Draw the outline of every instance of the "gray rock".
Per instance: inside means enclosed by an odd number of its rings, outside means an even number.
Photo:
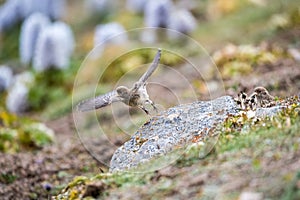
[[[110,171],[117,171],[127,169],[138,165],[142,161],[147,161],[154,157],[165,154],[175,149],[175,147],[182,147],[190,143],[195,136],[201,135],[206,136],[210,132],[209,130],[225,120],[229,114],[235,115],[239,111],[232,97],[224,96],[211,101],[200,101],[177,106],[169,109],[158,116],[153,117],[147,122],[122,146],[117,149],[112,158],[110,165]]]
[[[217,134],[214,129],[217,125],[223,123],[228,116],[238,115],[240,109],[231,96],[224,96],[210,101],[199,101],[188,104],[181,105],[168,109],[159,115],[152,118],[141,127],[137,131],[126,143],[115,151],[110,164],[110,171],[112,172],[124,170],[134,167],[153,158],[170,152],[175,149],[181,148],[191,144],[194,138],[201,138],[196,141],[202,141],[205,137]],[[252,117],[269,117],[273,116],[283,109],[285,106],[278,105],[268,108],[257,108]]]
[[[260,118],[267,117],[271,117],[275,115],[284,108],[286,108],[286,106],[276,105],[278,106],[275,106],[267,108],[257,108],[255,115],[255,116]]]

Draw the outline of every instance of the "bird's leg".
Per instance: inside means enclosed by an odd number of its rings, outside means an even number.
[[[156,113],[158,113],[158,108],[156,107],[154,102],[149,99],[148,99],[144,102],[147,103],[148,103],[152,106]]]
[[[147,115],[149,115],[149,111],[147,110],[146,109],[144,106],[140,105],[139,108],[143,110]]]
[[[152,101],[152,104],[151,104],[154,109],[156,113],[158,113],[158,109]]]

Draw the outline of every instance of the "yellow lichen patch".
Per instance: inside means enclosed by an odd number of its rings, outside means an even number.
[[[2,125],[6,127],[12,126],[13,126],[13,125],[16,121],[17,120],[17,116],[13,114],[3,111],[0,111],[0,124],[4,124]]]
[[[16,115],[9,113],[5,111],[0,111],[0,151],[4,152],[13,153],[19,152],[20,150],[24,149],[41,148],[46,145],[51,144],[54,140],[54,131],[45,126],[45,124],[36,122],[25,117],[17,117]]]

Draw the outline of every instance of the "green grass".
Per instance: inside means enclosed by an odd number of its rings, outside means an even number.
[[[300,171],[298,171],[291,183],[288,185],[284,193],[281,197],[282,200],[295,200],[300,199],[300,190],[297,185],[297,182],[299,186],[300,178]]]
[[[47,128],[43,123],[38,123],[31,119],[25,116],[16,116],[0,109],[0,152],[9,153],[15,153],[26,150],[34,150],[39,149],[50,144],[54,141],[54,135],[51,129]]]
[[[218,152],[220,153],[228,151],[239,151],[244,148],[258,147],[263,149],[264,147],[263,143],[271,143],[274,145],[278,146],[282,145],[282,143],[289,141],[287,140],[291,141],[295,136],[299,135],[300,125],[296,124],[291,127],[287,129],[286,128],[268,127],[259,128],[258,130],[241,135],[237,135],[239,136],[231,139],[226,139],[225,137],[221,136],[218,145]],[[237,132],[235,133],[231,133],[234,135],[238,134]],[[300,120],[298,120],[298,123],[300,123]]]
[[[16,26],[11,28],[7,31],[2,34],[0,34],[0,63],[3,64],[18,63],[19,55],[19,41],[20,29],[20,25],[18,25]]]
[[[15,175],[8,173],[1,173],[0,176],[0,183],[9,184],[14,182],[18,177]]]

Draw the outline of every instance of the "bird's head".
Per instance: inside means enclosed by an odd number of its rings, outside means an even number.
[[[116,90],[119,96],[124,97],[130,96],[129,95],[129,89],[127,87],[123,86],[120,86],[116,88]]]
[[[262,96],[269,95],[268,90],[267,92],[266,88],[262,87],[256,87],[254,90],[255,93],[257,93],[257,95]]]

